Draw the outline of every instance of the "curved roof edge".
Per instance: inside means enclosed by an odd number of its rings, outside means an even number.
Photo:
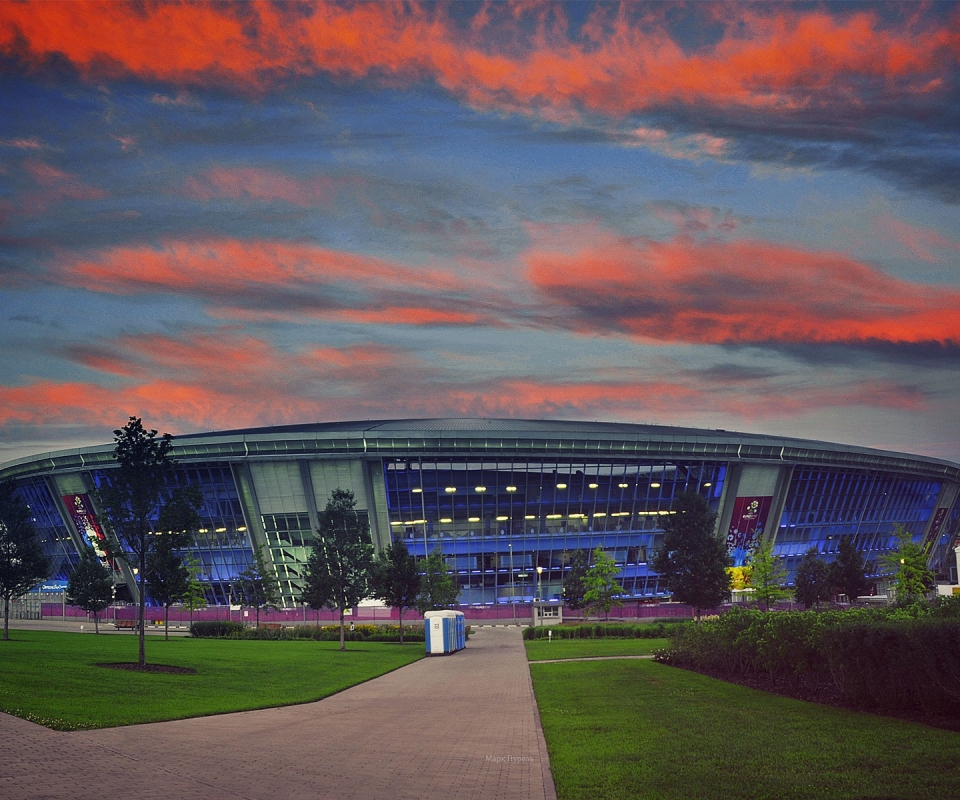
[[[835,443],[734,431],[628,423],[476,418],[438,418],[312,423],[185,434],[174,436],[174,457],[181,461],[287,458],[292,457],[367,455],[376,457],[511,455],[542,457],[696,458],[748,462],[785,462],[902,472],[960,480],[960,464],[936,458]],[[39,454],[0,464],[0,478],[104,467],[113,463],[113,443]]]

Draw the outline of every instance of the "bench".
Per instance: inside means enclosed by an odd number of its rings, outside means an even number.
[[[129,629],[134,631],[138,630],[138,621],[133,619],[119,619],[114,622],[115,627],[119,630],[125,629]]]

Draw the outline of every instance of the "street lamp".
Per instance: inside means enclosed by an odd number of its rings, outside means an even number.
[[[542,600],[541,581],[544,568],[541,566],[536,566],[537,576],[537,601],[535,605],[537,612],[537,616],[540,621],[541,626],[542,624]]]
[[[508,543],[509,557],[510,575],[511,605],[513,610],[512,615],[515,624],[516,622],[516,601],[514,569],[512,543]]]

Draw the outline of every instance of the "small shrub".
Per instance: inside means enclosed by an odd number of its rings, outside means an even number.
[[[200,638],[202,637],[211,638],[235,638],[240,635],[244,628],[243,623],[227,621],[213,620],[211,621],[198,621],[193,623],[190,630],[192,636]]]

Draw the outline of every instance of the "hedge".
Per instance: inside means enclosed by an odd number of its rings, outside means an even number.
[[[811,611],[766,612],[749,609],[735,609],[698,627],[689,625],[674,632],[669,647],[654,656],[663,663],[684,667],[736,680],[763,681],[815,699],[820,695],[839,696],[843,702],[862,709],[912,711],[951,716],[960,713],[960,602],[902,608],[821,612]]]
[[[526,627],[523,632],[523,639],[530,640],[548,638],[548,631],[552,633],[552,638],[565,639],[628,638],[648,639],[669,637],[675,630],[692,623],[686,622],[677,622],[663,623],[623,623],[603,623],[591,624]]]
[[[340,629],[338,625],[319,626],[313,625],[300,625],[289,627],[273,624],[262,624],[258,627],[246,627],[238,622],[205,621],[194,623],[191,629],[191,635],[198,637],[226,638],[256,640],[283,640],[310,639],[324,641],[340,641]],[[345,641],[399,642],[399,626],[354,625],[353,630],[348,627],[344,632]],[[404,642],[423,642],[425,637],[421,628],[404,628]]]

